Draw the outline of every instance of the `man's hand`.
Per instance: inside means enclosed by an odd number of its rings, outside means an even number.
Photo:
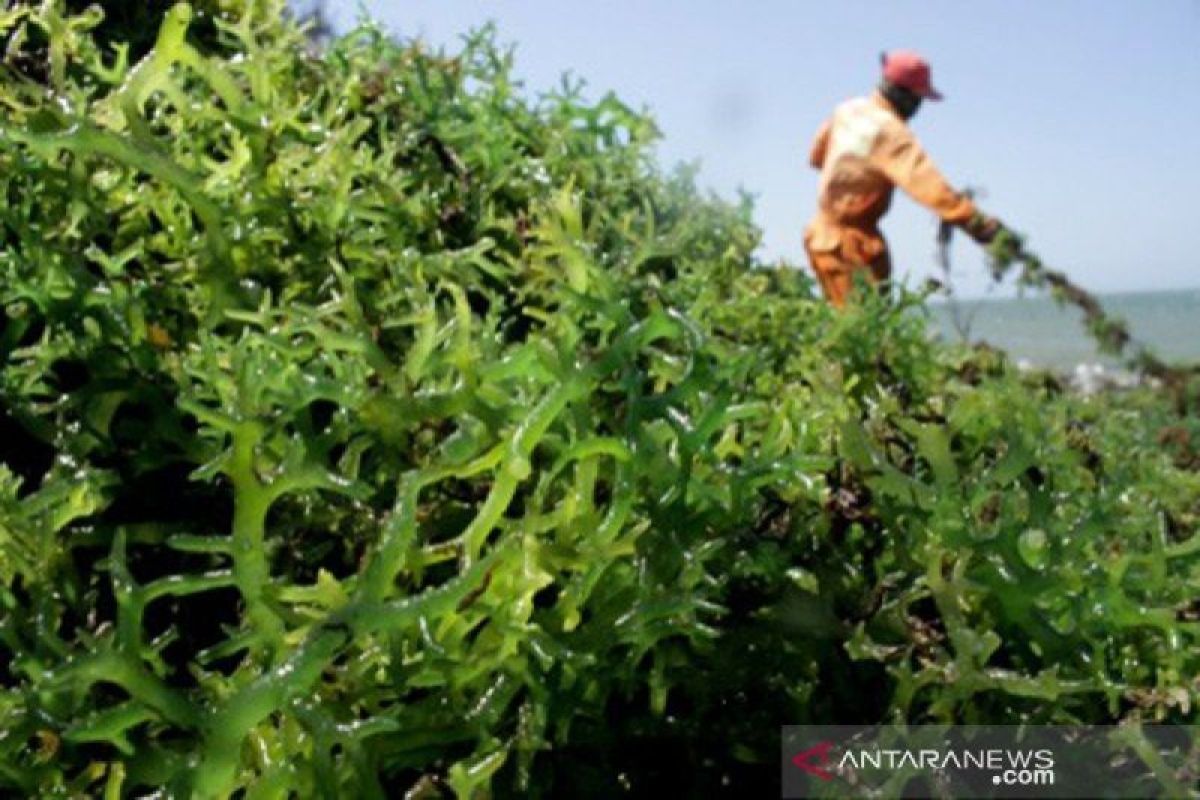
[[[965,232],[973,238],[978,244],[986,246],[991,243],[1003,226],[998,219],[991,217],[980,212],[975,212],[972,216],[963,226]]]

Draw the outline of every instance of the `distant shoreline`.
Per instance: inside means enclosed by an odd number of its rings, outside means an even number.
[[[1032,291],[1024,296],[945,300],[927,305],[931,329],[948,341],[963,341],[955,319],[964,324],[971,342],[982,341],[1007,352],[1015,363],[1026,362],[1033,366],[1074,373],[1082,367],[1092,370],[1097,365],[1110,373],[1120,373],[1122,365],[1119,359],[1101,353],[1084,328],[1080,310],[1059,304],[1050,296]],[[1108,313],[1125,321],[1135,341],[1147,346],[1167,362],[1200,363],[1200,288],[1178,290],[1149,290],[1110,293],[1097,296]]]
[[[1043,300],[1049,303],[1056,303],[1051,296],[1038,290],[1028,289],[1023,293],[1018,287],[1005,287],[1011,294],[957,295],[950,297],[942,295],[933,295],[927,301],[930,306],[947,306],[953,303],[987,303],[1016,301],[1034,301]],[[1096,297],[1102,301],[1109,298],[1118,300],[1123,298],[1194,292],[1200,295],[1200,286],[1161,289],[1137,289],[1096,292]]]

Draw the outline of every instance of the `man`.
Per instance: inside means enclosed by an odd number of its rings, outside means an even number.
[[[861,271],[871,283],[880,284],[891,276],[891,263],[886,243],[877,225],[889,207],[896,184],[946,221],[960,226],[980,244],[990,243],[1002,225],[995,219],[980,213],[968,195],[952,190],[907,126],[924,99],[941,100],[941,95],[932,87],[929,63],[912,51],[896,51],[882,56],[882,79],[874,95],[843,102],[821,127],[811,149],[810,164],[821,171],[817,214],[805,230],[805,248],[825,296],[836,307],[844,306],[853,286],[854,273]]]

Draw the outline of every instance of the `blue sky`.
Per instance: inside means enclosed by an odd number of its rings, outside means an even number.
[[[880,50],[905,47],[921,50],[932,63],[934,80],[947,99],[926,104],[912,125],[951,183],[984,188],[983,207],[1030,237],[1030,247],[1085,286],[1102,291],[1200,286],[1200,0],[973,0],[862,0],[717,2],[713,0],[511,0],[502,3],[477,0],[331,1],[326,6],[337,29],[346,29],[365,11],[397,35],[456,49],[461,34],[489,19],[497,23],[501,40],[517,44],[515,72],[533,94],[556,84],[565,70],[585,79],[593,98],[611,89],[631,105],[651,110],[665,136],[657,149],[662,163],[700,160],[702,183],[730,197],[739,185],[756,195],[756,217],[764,232],[764,255],[804,264],[801,233],[815,206],[816,175],[805,163],[811,136],[837,102],[874,87]],[[900,193],[884,224],[897,272],[914,282],[933,273],[933,217]],[[961,237],[955,253],[956,285],[967,296],[987,292],[982,255]]]

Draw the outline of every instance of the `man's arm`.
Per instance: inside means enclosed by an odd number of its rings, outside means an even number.
[[[886,131],[879,139],[871,158],[888,178],[916,200],[933,211],[946,221],[961,225],[966,225],[977,212],[974,202],[966,195],[955,191],[944,178],[917,140],[907,128]]]
[[[810,150],[809,162],[812,167],[819,170],[823,168],[827,152],[831,128],[831,120],[826,120],[820,128],[814,140]]]

